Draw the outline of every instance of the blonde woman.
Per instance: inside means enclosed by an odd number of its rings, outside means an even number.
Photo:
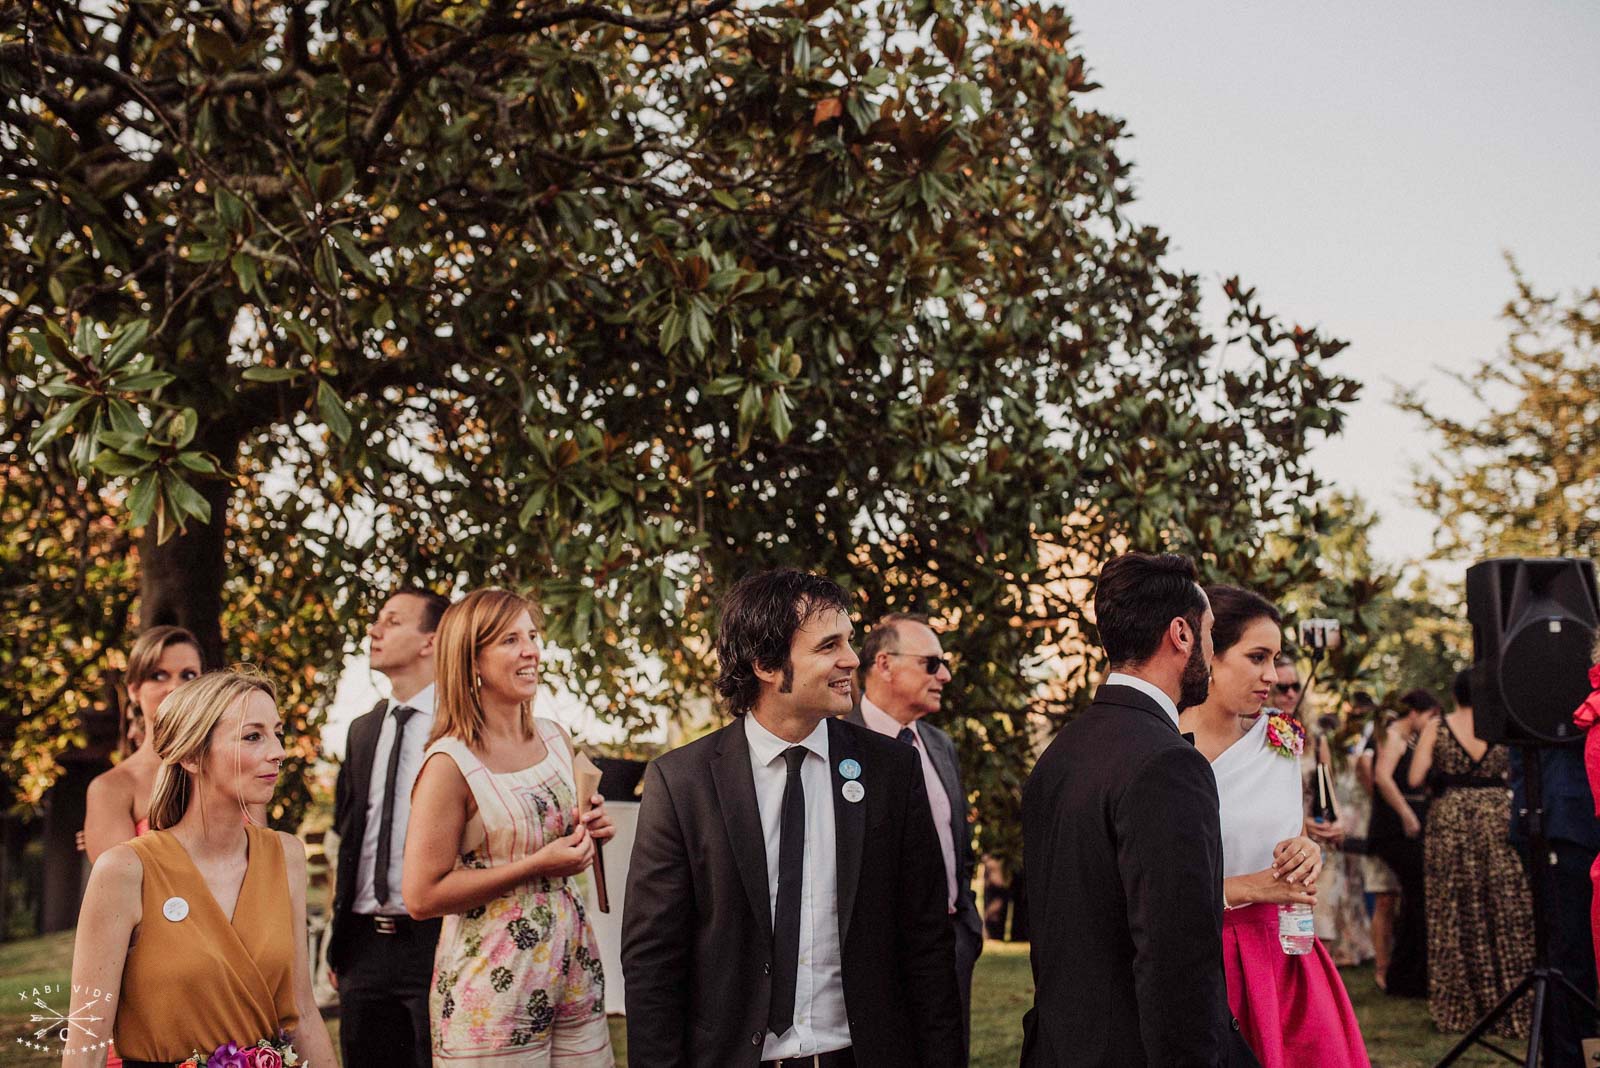
[[[604,981],[597,944],[573,879],[591,865],[596,844],[615,833],[598,794],[582,818],[577,814],[572,744],[557,723],[532,716],[539,682],[540,640],[534,605],[507,590],[475,590],[445,612],[436,637],[436,703],[433,735],[414,792],[404,860],[403,898],[414,919],[443,916],[430,1004],[434,1064],[469,1064],[479,1068],[608,1068],[614,1064],[604,1012]]]
[[[134,719],[129,734],[140,739],[135,752],[89,783],[83,843],[91,864],[112,847],[142,834],[148,829],[148,814],[152,792],[161,762],[154,745],[153,721],[166,698],[182,684],[202,675],[203,661],[198,641],[188,630],[173,626],[156,626],[141,634],[130,651],[124,679],[129,701],[128,714]]]
[[[150,833],[106,850],[94,866],[81,910],[72,969],[73,1006],[104,997],[103,1015],[114,1017],[114,1038],[128,1068],[174,1064],[199,1051],[203,1059],[232,1043],[245,1050],[267,1040],[298,1053],[300,1064],[318,1068],[335,1065],[332,1045],[312,995],[305,918],[306,862],[304,848],[295,837],[245,823],[242,810],[270,802],[285,754],[272,683],[259,675],[230,671],[201,676],[172,692],[153,726],[153,743],[160,762],[149,807]],[[107,1058],[103,1043],[85,1042],[66,1050],[63,1068],[98,1068]]]

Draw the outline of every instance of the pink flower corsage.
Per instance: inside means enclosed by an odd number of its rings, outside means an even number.
[[[301,1060],[290,1044],[286,1033],[281,1033],[274,1039],[264,1039],[252,1046],[242,1047],[232,1042],[222,1044],[209,1054],[195,1051],[185,1060],[178,1064],[177,1068],[296,1068]]]
[[[1574,713],[1574,722],[1579,728],[1587,730],[1600,721],[1600,663],[1589,668],[1588,678],[1593,691]]]
[[[1294,716],[1281,712],[1275,712],[1267,716],[1266,734],[1268,747],[1281,756],[1298,759],[1304,750],[1305,730]]]

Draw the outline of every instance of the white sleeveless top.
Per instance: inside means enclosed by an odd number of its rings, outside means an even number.
[[[1280,842],[1303,833],[1300,762],[1277,752],[1267,745],[1267,715],[1261,715],[1247,733],[1222,753],[1212,764],[1219,794],[1223,871],[1224,879],[1253,873],[1272,867],[1274,847]]]

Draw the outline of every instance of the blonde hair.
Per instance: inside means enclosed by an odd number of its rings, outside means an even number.
[[[477,661],[480,651],[505,633],[525,610],[533,620],[536,629],[542,631],[542,614],[533,602],[513,592],[497,588],[485,588],[471,592],[449,607],[440,621],[435,641],[436,693],[434,725],[429,744],[443,737],[456,737],[475,750],[482,744],[486,718],[479,696]],[[534,735],[532,702],[525,702],[520,706],[521,726],[526,738]]]
[[[204,671],[204,654],[196,637],[188,630],[177,626],[161,625],[146,629],[135,641],[128,655],[127,666],[123,676],[123,682],[130,694],[130,709],[142,714],[131,691],[150,679],[156,670],[163,653],[172,646],[186,644],[194,648]]]
[[[276,702],[276,688],[267,677],[249,669],[231,669],[203,675],[180,686],[167,698],[153,728],[155,750],[162,763],[157,773],[148,813],[150,827],[157,830],[172,827],[182,818],[194,796],[193,776],[182,766],[182,761],[203,761],[210,750],[212,733],[224,713],[249,694],[259,692]]]

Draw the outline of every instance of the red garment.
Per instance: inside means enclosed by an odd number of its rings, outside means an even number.
[[[1596,815],[1600,817],[1600,730],[1593,729],[1600,720],[1600,663],[1590,667],[1588,678],[1594,690],[1573,715],[1575,724],[1586,732],[1585,751],[1585,765],[1596,807]],[[1591,867],[1591,880],[1594,887],[1591,904],[1591,923],[1597,967],[1600,967],[1600,856]]]
[[[1284,954],[1278,939],[1278,906],[1261,902],[1223,912],[1223,955],[1229,1006],[1240,1025],[1241,1032],[1263,1068],[1296,1068],[1305,1064],[1325,1068],[1369,1068],[1370,1064],[1358,1023],[1337,968],[1320,940],[1315,941],[1312,953],[1294,956]]]

